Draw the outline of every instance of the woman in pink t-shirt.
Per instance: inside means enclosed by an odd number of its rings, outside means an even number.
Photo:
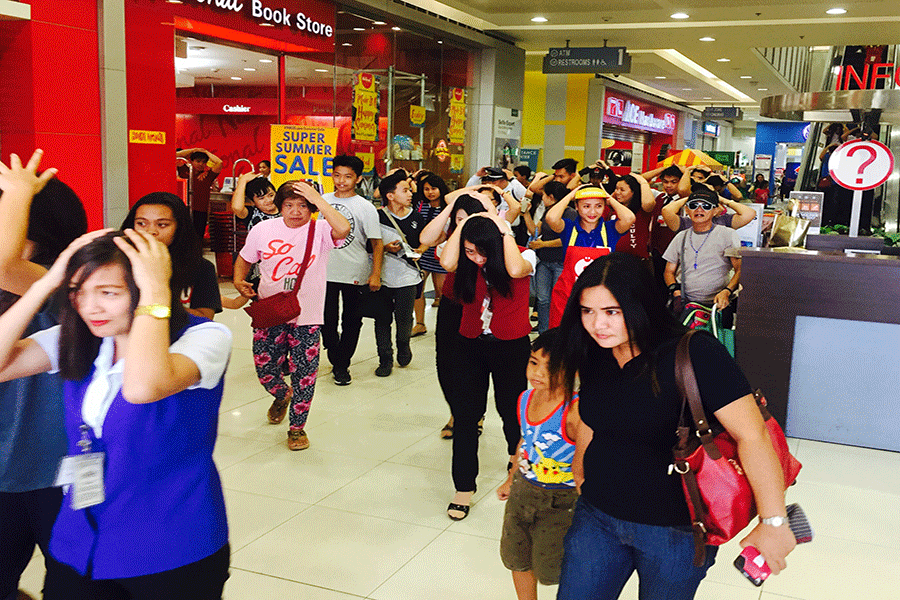
[[[261,222],[251,230],[234,266],[234,285],[243,296],[251,298],[257,295],[245,279],[252,264],[259,263],[260,273],[259,297],[264,298],[293,289],[304,258],[311,229],[314,236],[307,261],[306,271],[298,290],[301,315],[286,323],[266,328],[253,328],[253,351],[257,374],[261,383],[274,398],[268,413],[269,422],[281,424],[291,404],[288,446],[291,450],[302,450],[310,445],[304,429],[314,392],[319,360],[319,339],[325,299],[327,259],[331,248],[336,247],[350,232],[350,223],[307,182],[293,181],[282,184],[277,191],[274,202],[281,212],[282,217]],[[291,377],[291,387],[284,383],[285,366]],[[316,211],[321,215],[312,228],[312,215]]]

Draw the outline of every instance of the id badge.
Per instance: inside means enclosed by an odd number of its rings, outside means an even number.
[[[493,314],[491,308],[491,303],[489,298],[485,297],[483,301],[481,316],[482,326],[482,330],[485,331],[489,329]]]
[[[73,476],[71,505],[74,510],[79,510],[100,504],[105,501],[105,493],[103,475],[105,453],[96,452],[75,456],[65,457],[72,460],[72,472]]]

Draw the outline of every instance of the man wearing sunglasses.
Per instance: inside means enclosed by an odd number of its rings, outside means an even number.
[[[673,305],[678,315],[688,302],[694,302],[709,306],[714,303],[723,310],[731,304],[732,296],[737,289],[740,277],[740,257],[728,257],[725,251],[740,249],[740,241],[736,231],[727,227],[714,225],[713,218],[718,211],[719,197],[715,192],[705,187],[697,187],[686,200],[686,206],[691,222],[691,227],[678,233],[670,244],[663,256],[667,263],[664,273],[664,279],[673,300]],[[733,275],[729,275],[733,268]]]

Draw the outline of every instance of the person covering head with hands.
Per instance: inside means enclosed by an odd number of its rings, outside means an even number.
[[[693,563],[695,552],[690,516],[680,476],[669,472],[681,404],[675,380],[675,350],[685,330],[666,309],[664,296],[636,256],[619,252],[597,258],[576,281],[559,326],[560,335],[550,354],[550,372],[561,370],[570,394],[578,378],[580,421],[572,470],[584,476],[572,523],[567,535],[558,595],[559,600],[618,599],[627,580],[637,571],[640,600],[690,600],[715,559],[717,547],[707,545],[704,564],[697,568]],[[723,345],[703,331],[690,338],[689,351],[705,409],[736,441],[741,465],[748,478],[760,517],[786,517],[783,473],[748,382]],[[777,527],[760,522],[739,544],[758,548],[775,574],[782,570],[796,542],[786,523]]]
[[[438,305],[435,336],[435,358],[438,381],[448,406],[455,397],[457,387],[464,384],[459,379],[458,375],[462,370],[463,351],[461,345],[461,336],[459,332],[462,315],[462,305],[458,302],[453,293],[455,273],[448,273],[444,279],[441,291],[442,300]],[[452,235],[458,225],[462,223],[468,215],[484,212],[497,212],[492,203],[486,196],[471,190],[462,189],[449,193],[446,197],[446,206],[433,220],[429,222],[420,234],[420,241],[424,244],[436,245],[435,249],[438,259],[445,248],[447,235]],[[441,430],[440,436],[443,440],[453,438],[453,416]]]
[[[564,247],[576,246],[589,247],[606,247],[614,250],[620,237],[629,230],[636,220],[635,214],[627,207],[608,194],[601,188],[590,186],[583,186],[572,191],[561,201],[548,210],[546,216],[546,223],[554,232],[559,233]],[[574,199],[578,220],[563,218],[565,210]],[[608,206],[614,210],[615,219],[604,219]]]
[[[510,463],[520,438],[516,412],[516,399],[526,387],[525,370],[529,355],[529,284],[536,258],[531,250],[520,251],[506,222],[496,213],[478,213],[469,216],[455,228],[441,256],[441,262],[445,269],[454,274],[453,294],[462,306],[457,379],[464,380],[467,384],[454,386],[454,394],[449,400],[453,417],[453,477],[456,493],[448,508],[448,516],[455,520],[464,519],[468,514],[478,472],[478,422],[485,413],[489,383],[492,378],[496,405],[502,420]]]
[[[714,211],[712,219],[713,224],[731,228],[737,230],[754,220],[757,214],[751,205],[728,199],[716,194],[718,203]],[[682,211],[689,200],[689,196],[666,203],[660,211],[660,216],[668,230],[675,233],[689,228],[693,225],[690,217],[682,216]],[[714,192],[711,187],[704,184],[694,184],[695,191],[701,192],[705,189]],[[735,213],[729,213],[727,209],[732,209]]]
[[[172,268],[167,247],[151,234],[127,230],[122,234],[103,230],[84,235],[71,244],[41,278],[0,319],[0,380],[58,371],[65,381],[64,396],[70,467],[61,468],[59,483],[71,485],[53,529],[44,598],[50,600],[105,598],[143,598],[219,599],[228,573],[229,549],[223,492],[212,456],[225,371],[232,345],[229,328],[186,313],[170,287]],[[60,307],[60,325],[36,333],[22,341],[18,339],[31,317],[53,293]]]
[[[58,375],[44,373],[0,383],[0,566],[0,598],[16,598],[20,577],[33,557],[36,544],[40,547],[46,565],[50,559],[49,544],[51,531],[62,503],[62,490],[54,484],[60,461],[66,452],[66,438],[63,423],[62,380]],[[0,315],[10,308],[47,270],[72,241],[87,232],[87,217],[80,199],[66,184],[55,178],[57,169],[48,169],[39,174],[37,170],[44,154],[37,149],[25,166],[16,154],[10,155],[8,166],[0,161],[0,222],[4,223],[5,240],[0,247]],[[58,323],[58,312],[52,302],[46,302],[31,319],[24,331],[25,336]]]
[[[234,286],[244,296],[250,298],[258,295],[246,278],[252,264],[258,264],[260,272],[259,297],[266,298],[285,292],[297,293],[301,314],[288,322],[265,327],[255,327],[253,334],[254,361],[260,383],[274,398],[266,416],[271,424],[280,424],[288,412],[290,424],[287,443],[290,450],[301,450],[310,446],[305,427],[314,393],[319,361],[319,336],[324,317],[327,267],[330,253],[343,243],[351,228],[349,221],[308,183],[303,181],[289,181],[279,187],[274,202],[283,217],[262,222],[251,230],[234,266]],[[286,364],[291,378],[290,388],[284,382]],[[321,217],[313,221],[312,216],[317,211]]]
[[[198,238],[202,241],[205,234],[207,222],[211,189],[223,167],[223,161],[213,153],[203,148],[189,148],[176,151],[176,157],[188,159],[191,163],[191,169],[192,179],[190,189],[191,196],[190,201],[190,208],[193,222]]]
[[[737,252],[740,248],[740,240],[735,230],[713,224],[719,197],[715,192],[707,188],[700,187],[689,196],[686,204],[692,227],[678,233],[664,254],[664,258],[667,262],[664,277],[672,302],[674,312],[679,315],[689,301],[709,306],[714,303],[720,309],[724,309],[730,305],[740,281],[741,264],[739,256],[728,256],[726,252]]]

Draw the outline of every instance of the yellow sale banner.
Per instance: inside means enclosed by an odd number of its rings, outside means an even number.
[[[331,177],[337,142],[338,128],[274,124],[271,127],[270,139],[272,163],[271,180],[276,189],[284,182],[292,180],[306,180],[317,184],[323,194],[334,190]]]
[[[426,118],[426,109],[424,106],[410,105],[410,122],[411,126],[420,128],[424,127],[425,122]]]
[[[356,141],[378,141],[378,124],[380,108],[379,78],[371,73],[356,73],[353,89],[352,124],[352,139]]]
[[[451,144],[461,145],[465,143],[466,100],[464,88],[450,88],[449,93],[449,118],[448,137]]]

